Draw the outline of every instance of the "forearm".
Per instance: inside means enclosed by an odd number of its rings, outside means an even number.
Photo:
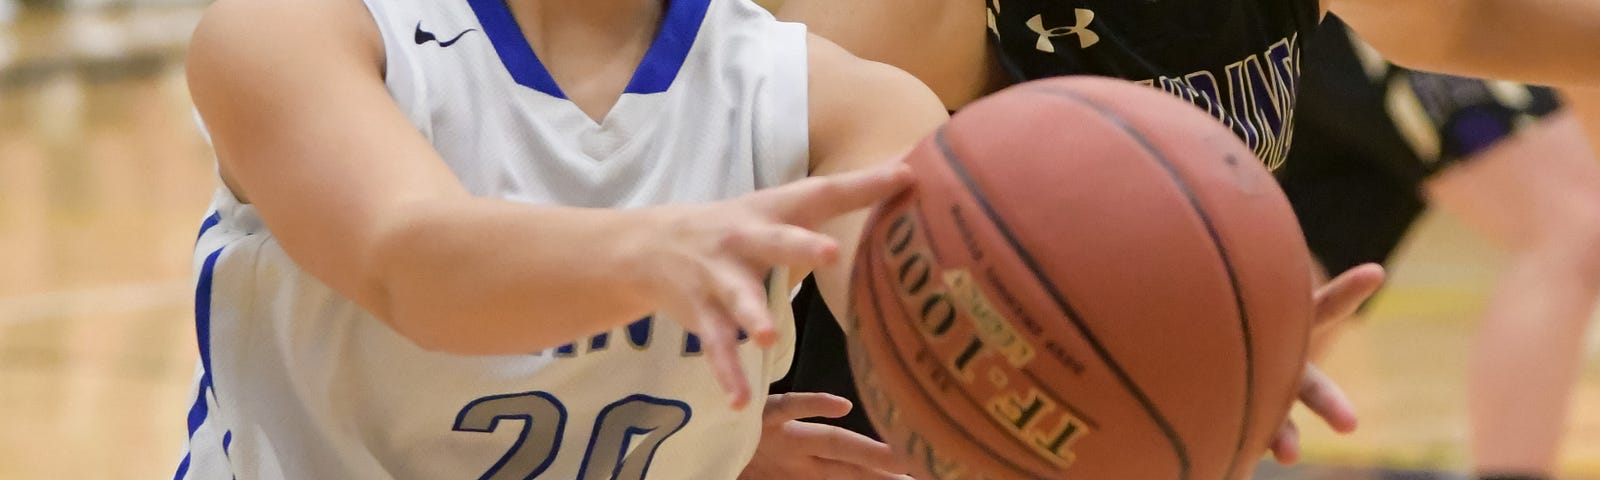
[[[1600,2],[1581,0],[1338,0],[1331,2],[1334,11],[1390,60],[1410,68],[1475,77],[1511,80],[1526,83],[1567,87],[1600,86],[1600,56],[1594,53],[1600,43]]]
[[[1600,45],[1600,3],[1589,0],[1473,0],[1479,5],[1464,13],[1467,26],[1459,30],[1458,52],[1470,59],[1467,73],[1479,76],[1558,86],[1600,86],[1600,56],[1596,55],[1595,48]]]
[[[406,207],[403,218],[377,235],[367,271],[369,284],[377,290],[375,312],[401,333],[427,349],[468,354],[507,354],[536,352],[623,325],[647,315],[652,309],[630,271],[630,255],[637,253],[633,243],[641,212],[525,205],[489,199],[468,197],[422,201]]]

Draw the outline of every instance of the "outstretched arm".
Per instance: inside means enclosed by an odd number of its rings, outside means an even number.
[[[700,336],[717,378],[739,406],[749,399],[751,386],[738,367],[735,338],[742,327],[763,347],[776,339],[759,276],[777,264],[808,269],[835,262],[839,254],[835,241],[813,231],[815,224],[842,213],[858,210],[898,191],[909,179],[904,171],[884,169],[812,179],[716,203],[619,210],[530,205],[471,195],[388,95],[383,81],[383,52],[376,26],[360,2],[353,0],[222,0],[211,7],[195,34],[188,62],[191,93],[211,132],[221,168],[234,192],[253,204],[282,248],[303,269],[425,348],[467,354],[531,353],[626,324],[652,312],[661,312]]]

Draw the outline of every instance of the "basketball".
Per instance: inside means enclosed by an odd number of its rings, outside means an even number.
[[[1236,478],[1251,469],[1286,416],[1298,387],[1313,312],[1310,257],[1290,206],[1267,170],[1229,129],[1203,111],[1160,90],[1107,78],[1079,77],[1023,83],[973,104],[915,147],[906,159],[915,171],[916,187],[877,209],[866,227],[851,285],[850,358],[865,409],[884,439],[929,479],[1219,480]]]

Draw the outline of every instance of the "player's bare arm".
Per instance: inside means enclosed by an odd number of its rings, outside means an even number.
[[[825,0],[785,0],[778,12],[780,19],[805,23],[810,31],[831,41],[862,58],[895,66],[923,81],[944,103],[948,110],[954,110],[1007,84],[1009,80],[1002,74],[989,43],[985,0],[960,0],[940,1],[900,0],[847,1]]]
[[[739,406],[750,398],[749,385],[734,356],[736,332],[742,328],[764,346],[776,338],[759,279],[773,265],[811,268],[836,262],[841,253],[834,241],[810,230],[815,222],[869,205],[903,187],[907,173],[890,168],[812,180],[711,204],[616,210],[529,205],[471,196],[386,93],[381,37],[360,2],[222,0],[211,8],[196,32],[188,64],[193,97],[212,134],[220,165],[234,192],[254,205],[283,248],[302,268],[424,348],[466,354],[530,353],[625,324],[658,310],[700,336],[717,377]]]
[[[1388,59],[1411,68],[1476,77],[1510,80],[1528,83],[1574,87],[1600,85],[1600,57],[1593,55],[1593,48],[1600,44],[1600,3],[1581,0],[1420,0],[1394,1],[1372,0],[1325,0],[1324,6],[1345,20]]]
[[[1385,57],[1408,68],[1561,87],[1566,105],[1584,122],[1592,146],[1600,142],[1600,57],[1593,53],[1600,44],[1600,3],[1582,0],[1412,0],[1401,2],[1377,0],[1325,0],[1324,6],[1344,19]]]
[[[831,175],[899,161],[906,151],[949,118],[938,98],[917,78],[895,67],[857,57],[831,41],[813,34],[809,42],[810,76],[811,175]],[[869,212],[862,210],[826,222],[819,230],[837,240],[842,261],[816,269],[817,282],[826,301],[839,319],[844,319],[851,267],[856,247]]]
[[[899,69],[853,56],[832,42],[813,35],[808,42],[811,175],[831,175],[898,164],[907,150],[948,118],[935,96],[920,81]],[[853,408],[848,400],[821,393],[792,393],[771,397],[764,413],[763,435],[757,453],[740,478],[769,480],[815,478],[864,479],[903,479],[906,470],[887,445],[839,427],[799,421],[809,417],[840,417]],[[816,269],[817,281],[837,319],[846,319],[848,284],[857,245],[869,211],[861,210],[829,220],[818,229],[836,240],[842,261]],[[807,272],[793,272],[795,282]]]

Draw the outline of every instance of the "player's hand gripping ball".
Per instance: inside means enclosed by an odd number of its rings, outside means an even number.
[[[1299,387],[1313,312],[1310,257],[1288,202],[1255,154],[1218,120],[1170,94],[1118,80],[1078,77],[1021,84],[969,106],[908,154],[916,187],[875,211],[862,240],[852,281],[851,361],[864,406],[887,442],[916,466],[919,479],[1230,480],[1251,469],[1285,418]]]

